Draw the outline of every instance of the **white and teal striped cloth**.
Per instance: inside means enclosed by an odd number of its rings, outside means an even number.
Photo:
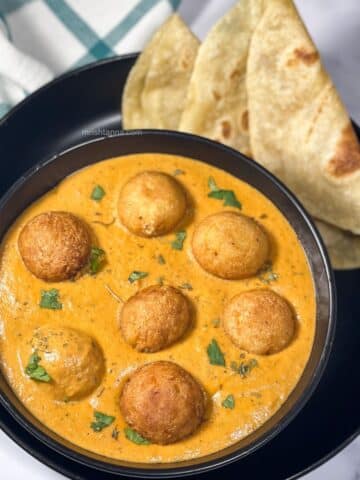
[[[27,95],[61,73],[99,59],[140,50],[160,24],[178,7],[180,0],[9,0],[0,0],[0,117]]]
[[[140,51],[154,32],[173,11],[177,8],[195,34],[203,39],[209,28],[238,0],[0,0],[0,117],[28,94],[61,73],[93,61],[114,55]],[[334,80],[353,118],[360,124],[360,90],[357,85],[360,74],[359,50],[353,46],[359,43],[360,0],[295,0],[308,28],[321,52],[327,68]]]

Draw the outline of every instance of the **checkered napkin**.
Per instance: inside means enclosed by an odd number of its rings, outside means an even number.
[[[181,0],[0,0],[0,117],[27,95],[61,73],[99,59],[141,50],[153,33],[178,6]]]

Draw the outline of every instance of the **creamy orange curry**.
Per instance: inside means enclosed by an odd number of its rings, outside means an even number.
[[[7,379],[19,398],[34,415],[49,428],[76,445],[105,456],[137,462],[172,462],[201,456],[223,449],[248,435],[269,419],[285,401],[299,380],[311,352],[315,327],[315,299],[312,278],[305,254],[296,235],[285,218],[274,205],[254,188],[219,169],[187,158],[156,154],[143,154],[120,157],[98,163],[73,174],[29,207],[18,219],[3,240],[0,276],[0,304],[1,365]],[[170,445],[136,444],[124,436],[125,423],[119,408],[119,397],[124,380],[133,370],[147,362],[161,359],[174,361],[194,375],[204,387],[210,399],[210,407],[200,428],[190,437]],[[195,225],[209,214],[234,208],[224,207],[222,201],[208,196],[208,177],[213,177],[221,188],[234,191],[242,206],[242,213],[255,218],[266,230],[271,240],[271,265],[256,276],[243,280],[223,280],[205,272],[192,257],[191,238]],[[74,281],[49,284],[33,276],[26,268],[19,254],[17,243],[19,232],[26,222],[39,213],[52,210],[68,211],[77,215],[90,225],[99,245],[106,253],[106,263],[96,275],[84,274]],[[24,373],[31,351],[31,340],[34,330],[43,325],[74,327],[91,335],[98,341],[104,353],[107,368],[101,384],[89,397],[79,401],[60,402],[53,399],[51,383],[35,382]],[[191,214],[180,228],[187,233],[182,250],[171,248],[176,232],[157,238],[140,238],[128,232],[118,221],[117,204],[120,189],[129,178],[144,170],[159,170],[176,176],[191,198],[193,206]],[[172,346],[156,353],[139,353],[125,342],[119,330],[118,315],[122,300],[127,299],[140,289],[158,282],[180,287],[194,306],[193,326],[183,338]],[[265,287],[270,288],[288,300],[296,312],[297,328],[295,339],[280,353],[261,356],[247,354],[236,347],[225,334],[219,322],[225,302],[242,291]],[[62,309],[54,310],[39,307],[41,290],[58,289]],[[226,359],[226,367],[210,364],[207,348],[215,338]],[[111,426],[95,432],[90,426],[94,418],[94,410],[116,417]],[[132,271],[145,271],[149,275],[130,284],[128,278]],[[100,185],[105,194],[100,201],[93,200],[90,195],[96,185]],[[223,403],[231,395],[235,403]]]

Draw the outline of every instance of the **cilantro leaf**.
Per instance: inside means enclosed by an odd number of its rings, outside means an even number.
[[[42,308],[57,310],[63,309],[62,308],[62,304],[59,300],[59,290],[57,289],[51,289],[47,291],[45,290],[41,290],[41,299],[39,305]]]
[[[130,283],[134,283],[134,282],[144,278],[148,276],[148,273],[146,272],[138,271],[134,271],[129,275],[128,280]]]
[[[213,177],[209,177],[208,184],[210,191],[207,197],[225,201],[223,204],[225,206],[231,206],[240,209],[243,207],[232,190],[228,190],[220,189],[217,185]]]
[[[93,430],[95,432],[99,432],[103,430],[105,428],[109,426],[114,422],[115,418],[114,416],[111,416],[98,411],[94,412],[95,421],[90,424],[90,426]]]
[[[235,407],[235,399],[233,395],[231,394],[224,399],[221,405],[225,408],[232,409]]]
[[[129,427],[126,427],[124,430],[125,436],[126,438],[136,444],[141,445],[149,445],[151,442],[143,437],[138,433],[136,431]]]
[[[224,197],[223,195],[224,202],[224,206],[231,206],[240,209],[243,207],[236,197],[235,193],[232,191],[224,191]]]
[[[182,250],[183,248],[183,244],[187,236],[187,235],[186,231],[180,231],[175,234],[176,238],[175,240],[171,242],[171,247],[176,250]]]
[[[89,267],[90,273],[91,275],[95,275],[100,269],[103,262],[105,258],[105,252],[103,249],[96,247],[92,247],[91,250],[89,262]]]
[[[220,190],[217,185],[214,178],[211,175],[208,179],[208,186],[210,190],[210,191],[215,192]]]
[[[38,356],[37,351],[35,351],[30,357],[28,363],[28,364],[25,369],[25,373],[32,379],[41,382],[49,383],[52,380],[50,376],[46,371],[45,368],[38,364],[42,358]]]
[[[106,193],[102,186],[98,185],[96,185],[93,189],[91,195],[91,199],[100,202]]]
[[[225,359],[224,355],[215,339],[213,339],[207,348],[207,352],[210,364],[215,365],[225,366]]]

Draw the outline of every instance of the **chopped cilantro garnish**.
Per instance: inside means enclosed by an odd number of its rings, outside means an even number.
[[[176,250],[181,250],[183,249],[183,245],[187,235],[186,231],[180,231],[175,234],[176,238],[175,240],[171,242],[171,247]]]
[[[42,289],[41,293],[41,299],[39,305],[42,308],[49,309],[58,310],[62,309],[62,304],[59,300],[59,290],[57,289],[51,289],[47,291]]]
[[[151,442],[143,437],[138,433],[136,431],[129,427],[126,427],[124,430],[125,436],[126,438],[136,444],[141,445],[149,445]]]
[[[215,339],[213,339],[207,348],[207,352],[210,364],[215,365],[225,366],[225,359],[224,355]]]
[[[101,201],[103,197],[104,197],[106,193],[102,186],[98,185],[96,185],[93,189],[91,195],[91,199],[97,201]]]
[[[115,418],[114,416],[107,415],[101,412],[97,411],[94,412],[95,421],[91,423],[90,427],[96,432],[99,432],[105,428],[109,426],[114,422]]]
[[[129,275],[128,280],[130,283],[134,283],[134,282],[144,278],[148,276],[148,273],[146,272],[138,271],[134,271]]]
[[[52,380],[50,376],[46,371],[45,368],[38,364],[42,358],[38,356],[37,351],[36,351],[30,356],[28,364],[25,369],[25,373],[32,379],[41,382],[49,383]]]
[[[217,185],[213,177],[209,177],[208,184],[210,191],[208,194],[208,198],[213,198],[221,200],[224,200],[224,206],[231,206],[240,209],[243,207],[232,190],[228,190],[220,189]]]
[[[231,394],[230,394],[223,400],[222,405],[224,408],[233,409],[235,406],[235,399],[233,395]]]
[[[208,179],[208,186],[211,192],[212,191],[219,191],[219,189],[216,183],[214,178],[211,175]]]
[[[89,262],[89,267],[90,273],[91,275],[95,275],[100,269],[103,262],[105,258],[105,252],[103,249],[96,247],[92,247],[91,250]]]

